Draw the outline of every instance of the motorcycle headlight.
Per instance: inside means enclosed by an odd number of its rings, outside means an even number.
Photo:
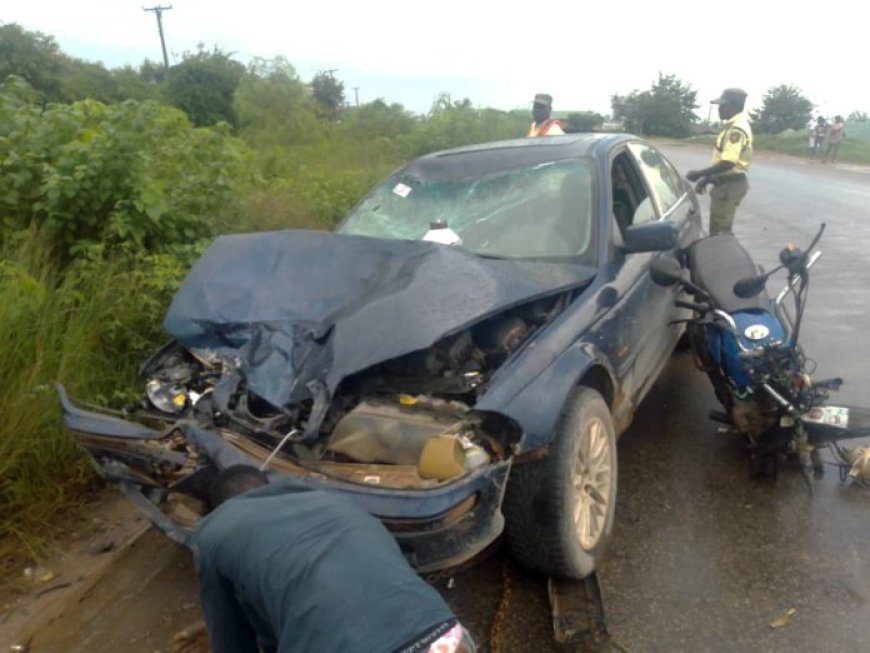
[[[182,386],[176,384],[164,382],[157,379],[151,379],[146,384],[146,395],[153,406],[163,412],[171,414],[179,414],[183,412],[188,405],[189,401],[187,390]]]

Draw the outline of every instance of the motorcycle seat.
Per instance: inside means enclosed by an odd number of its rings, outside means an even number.
[[[733,235],[723,233],[701,239],[693,243],[688,249],[688,263],[692,282],[706,291],[711,297],[716,307],[729,313],[757,309],[769,309],[770,302],[765,291],[754,297],[742,298],[735,295],[733,289],[736,282],[742,279],[759,275],[758,268],[748,253]]]

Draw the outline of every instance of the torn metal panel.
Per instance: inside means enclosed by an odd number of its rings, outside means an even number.
[[[198,353],[215,352],[235,359],[249,390],[276,406],[315,397],[319,386],[331,396],[343,378],[373,365],[429,346],[438,340],[513,306],[587,284],[595,273],[589,268],[573,264],[485,259],[454,248],[418,241],[388,240],[295,230],[219,237],[191,271],[173,301],[163,327],[178,340]]]

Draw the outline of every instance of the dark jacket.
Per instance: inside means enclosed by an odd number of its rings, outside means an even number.
[[[257,653],[257,640],[266,652],[386,652],[407,649],[426,651],[425,645],[455,624],[455,618],[439,594],[416,574],[404,559],[395,541],[379,521],[334,494],[309,490],[290,481],[282,481],[232,498],[202,520],[191,539],[200,586],[200,595],[213,653]]]

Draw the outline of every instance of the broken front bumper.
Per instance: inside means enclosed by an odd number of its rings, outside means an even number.
[[[164,430],[158,430],[109,415],[79,408],[71,402],[62,386],[57,387],[63,423],[77,443],[87,451],[101,476],[114,484],[165,534],[178,543],[185,544],[193,524],[184,524],[165,513],[166,499],[172,494],[196,496],[216,472],[236,464],[259,466],[259,462],[228,442],[216,432],[181,421]],[[426,489],[395,489],[345,481],[312,471],[303,476],[291,476],[315,489],[339,492],[362,509],[379,518],[392,533],[411,564],[422,573],[453,567],[473,557],[498,537],[505,526],[501,506],[511,463],[507,460],[482,467],[449,483]]]

